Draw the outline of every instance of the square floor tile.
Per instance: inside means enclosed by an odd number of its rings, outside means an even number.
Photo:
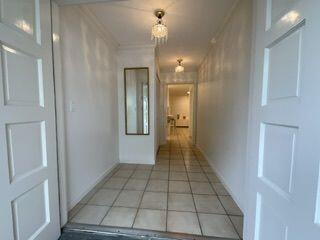
[[[148,179],[151,173],[151,170],[136,170],[131,177],[131,178],[138,179]]]
[[[88,192],[90,193],[88,193],[81,199],[79,203],[82,204],[87,204],[89,201],[93,196],[100,188],[95,187],[90,191]]]
[[[94,205],[101,205],[112,206],[113,203],[117,197],[120,191],[121,190],[105,189],[101,189],[96,193],[95,193],[88,203]]]
[[[186,165],[187,172],[204,173],[203,172],[203,171],[201,167],[200,166]]]
[[[188,172],[189,179],[190,181],[201,182],[208,182],[208,180],[205,174],[203,173]]]
[[[202,167],[204,172],[207,173],[213,173],[213,172],[212,168],[207,166],[204,166]]]
[[[167,209],[167,193],[157,192],[145,192],[143,196],[142,201],[140,207],[141,208],[154,209],[163,210]]]
[[[137,166],[136,164],[120,164],[120,166],[119,166],[121,170],[135,170]]]
[[[163,167],[165,169],[154,169],[152,170],[159,171],[169,171],[169,163],[170,161],[168,160],[158,159],[155,164],[154,167],[159,168]]]
[[[192,153],[185,153],[184,151],[183,156],[185,160],[196,160],[196,156]]]
[[[197,211],[195,209],[193,198],[191,194],[185,194],[169,193],[168,202],[168,210],[183,211],[188,211],[193,212]]]
[[[99,225],[102,220],[106,214],[109,208],[110,207],[105,206],[101,206],[85,205],[74,217],[71,221],[72,222],[86,224],[90,224]]]
[[[167,151],[162,151],[164,152],[159,152],[158,155],[160,157],[168,157],[169,156],[169,152]]]
[[[133,178],[129,179],[129,180],[124,187],[124,189],[129,190],[138,190],[143,191],[145,188],[148,181],[149,180],[143,179],[134,179]]]
[[[171,165],[170,167],[170,171],[181,172],[186,172],[186,169],[184,165]]]
[[[164,164],[169,165],[170,158],[168,157],[157,157],[156,160],[156,164]]]
[[[239,238],[232,224],[227,215],[206,214],[199,213],[199,218],[201,226],[203,233],[203,235],[208,236],[218,237],[225,238],[230,238],[237,239]]]
[[[206,174],[210,182],[215,183],[220,183],[220,181],[218,177],[213,173],[208,173]]]
[[[121,177],[128,178],[133,174],[134,170],[121,170],[121,169],[117,171],[113,176],[114,177]]]
[[[240,209],[234,201],[231,196],[219,196],[219,198],[227,213],[231,215],[243,215]]]
[[[167,180],[168,180],[168,172],[166,171],[152,171],[150,178],[151,179]]]
[[[128,228],[132,227],[137,211],[138,210],[134,208],[116,207],[112,207],[109,211],[107,215],[103,220],[101,224],[102,225],[111,226],[124,227],[128,227]]]
[[[181,151],[180,146],[179,144],[174,145],[174,144],[171,145],[170,154],[171,156],[176,155],[182,155]],[[176,139],[175,141],[177,141]]]
[[[229,195],[228,191],[226,189],[223,185],[222,183],[212,183],[213,185],[213,187],[215,191],[217,194],[218,195],[226,196]]]
[[[198,164],[199,166],[200,164],[197,159],[196,156],[184,156],[184,161],[191,161],[199,163]]]
[[[233,224],[241,238],[243,238],[243,217],[241,216],[229,216]]]
[[[111,177],[110,179],[106,181],[104,185],[103,184],[102,188],[113,189],[122,189],[125,184],[128,180],[127,178]]]
[[[194,194],[215,194],[215,193],[210,183],[206,182],[190,182],[191,187],[193,195]]]
[[[209,163],[206,161],[199,161],[200,165],[204,167],[210,167]]]
[[[152,170],[154,165],[144,164],[139,164],[136,169],[139,170],[150,170],[148,171]]]
[[[140,209],[139,210],[137,216],[134,223],[134,228],[143,229],[153,230],[158,231],[165,231],[166,229],[166,211],[160,210]]]
[[[139,206],[141,198],[143,194],[143,191],[137,191],[127,190],[123,190],[120,194],[118,198],[116,200],[114,204],[114,206],[131,207],[137,208]]]
[[[78,203],[76,206],[71,209],[68,213],[68,220],[72,219],[80,210],[82,208],[86,205],[84,204]]]
[[[217,196],[209,195],[193,195],[197,211],[197,212],[206,213],[227,214],[226,213],[224,209]]]
[[[189,182],[185,181],[169,181],[169,192],[178,193],[191,193],[191,191],[190,187]]]
[[[170,166],[178,165],[182,166],[180,165],[184,166],[184,161],[182,160],[171,160],[170,162]]]
[[[170,174],[169,179],[172,180],[188,181],[188,178],[186,172],[170,172]]]
[[[168,181],[166,180],[149,180],[148,187],[147,185],[146,191],[157,192],[167,192],[168,190]]]
[[[201,232],[199,222],[196,213],[186,212],[185,212],[168,211],[167,231],[172,232],[181,233],[192,234],[201,235]]]

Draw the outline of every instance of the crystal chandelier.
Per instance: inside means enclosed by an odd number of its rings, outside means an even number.
[[[151,33],[151,39],[155,41],[156,44],[163,44],[167,42],[168,34],[168,29],[164,23],[162,18],[165,14],[164,10],[160,9],[154,12],[155,16],[159,19],[157,19],[157,23],[154,25],[153,25]]]
[[[184,59],[179,59],[177,60],[178,64],[175,69],[175,72],[179,73],[184,71],[184,68],[181,64],[183,60]]]

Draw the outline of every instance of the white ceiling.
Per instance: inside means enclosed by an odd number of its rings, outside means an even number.
[[[53,0],[60,5],[71,5],[87,3],[91,3],[106,2],[119,1],[123,1],[121,0]]]
[[[152,26],[156,20],[153,11],[158,8],[163,8],[166,12],[164,19],[169,31],[168,43],[159,47],[159,56],[160,66],[163,71],[174,71],[177,58],[184,58],[183,64],[185,67],[185,71],[195,71],[205,56],[207,51],[210,46],[210,41],[217,33],[236,0],[121,0],[102,3],[87,4],[88,8],[96,15],[99,20],[113,35],[120,45],[137,44],[152,44],[150,32]]]

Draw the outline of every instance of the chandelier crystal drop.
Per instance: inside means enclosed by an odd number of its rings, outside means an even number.
[[[168,36],[168,29],[166,25],[164,23],[162,17],[163,17],[165,13],[164,11],[160,9],[161,10],[156,10],[154,14],[158,19],[157,18],[157,23],[153,25],[151,32],[151,39],[155,41],[156,44],[163,44],[167,42]]]
[[[175,72],[178,73],[185,71],[184,70],[184,68],[181,64],[183,60],[184,59],[179,59],[177,60],[178,64],[175,68]]]

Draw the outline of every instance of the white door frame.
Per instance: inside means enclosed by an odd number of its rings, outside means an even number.
[[[195,145],[196,143],[197,122],[197,82],[189,82],[191,83],[185,82],[186,83],[182,82],[183,83],[166,83],[164,84],[166,95],[165,93],[164,104],[165,110],[163,118],[166,124],[165,125],[165,130],[164,128],[166,138],[167,136],[167,127],[166,129],[167,121],[167,104],[168,86],[171,85],[193,85],[193,114],[192,119],[193,117],[192,126],[193,124],[192,139],[192,144]]]
[[[250,125],[252,122],[252,114],[253,108],[252,110],[253,102],[253,95],[254,83],[253,85],[254,76],[255,70],[254,72],[255,64],[255,49],[256,37],[255,39],[256,31],[256,7],[257,3],[256,1],[252,1],[252,32],[251,51],[250,56],[251,54],[250,73],[249,87],[248,116],[248,120],[247,137],[246,162],[245,173],[246,171],[245,178],[245,200],[243,226],[243,238],[244,240],[249,239],[249,232],[250,230],[248,225],[246,221],[246,215],[249,214],[249,202],[250,196],[249,198],[250,188],[250,178],[248,173],[250,172],[250,161],[251,163],[249,156],[251,144],[250,145],[252,131],[250,127]]]
[[[55,88],[56,116],[57,145],[58,166],[59,188],[60,210],[60,221],[61,227],[67,223],[68,219],[68,206],[67,193],[66,162],[66,155],[65,126],[64,105],[65,107],[63,88],[62,69],[60,45],[60,16],[59,7],[55,0],[50,3],[52,3],[52,16],[53,50],[52,48],[53,54],[54,80]]]

